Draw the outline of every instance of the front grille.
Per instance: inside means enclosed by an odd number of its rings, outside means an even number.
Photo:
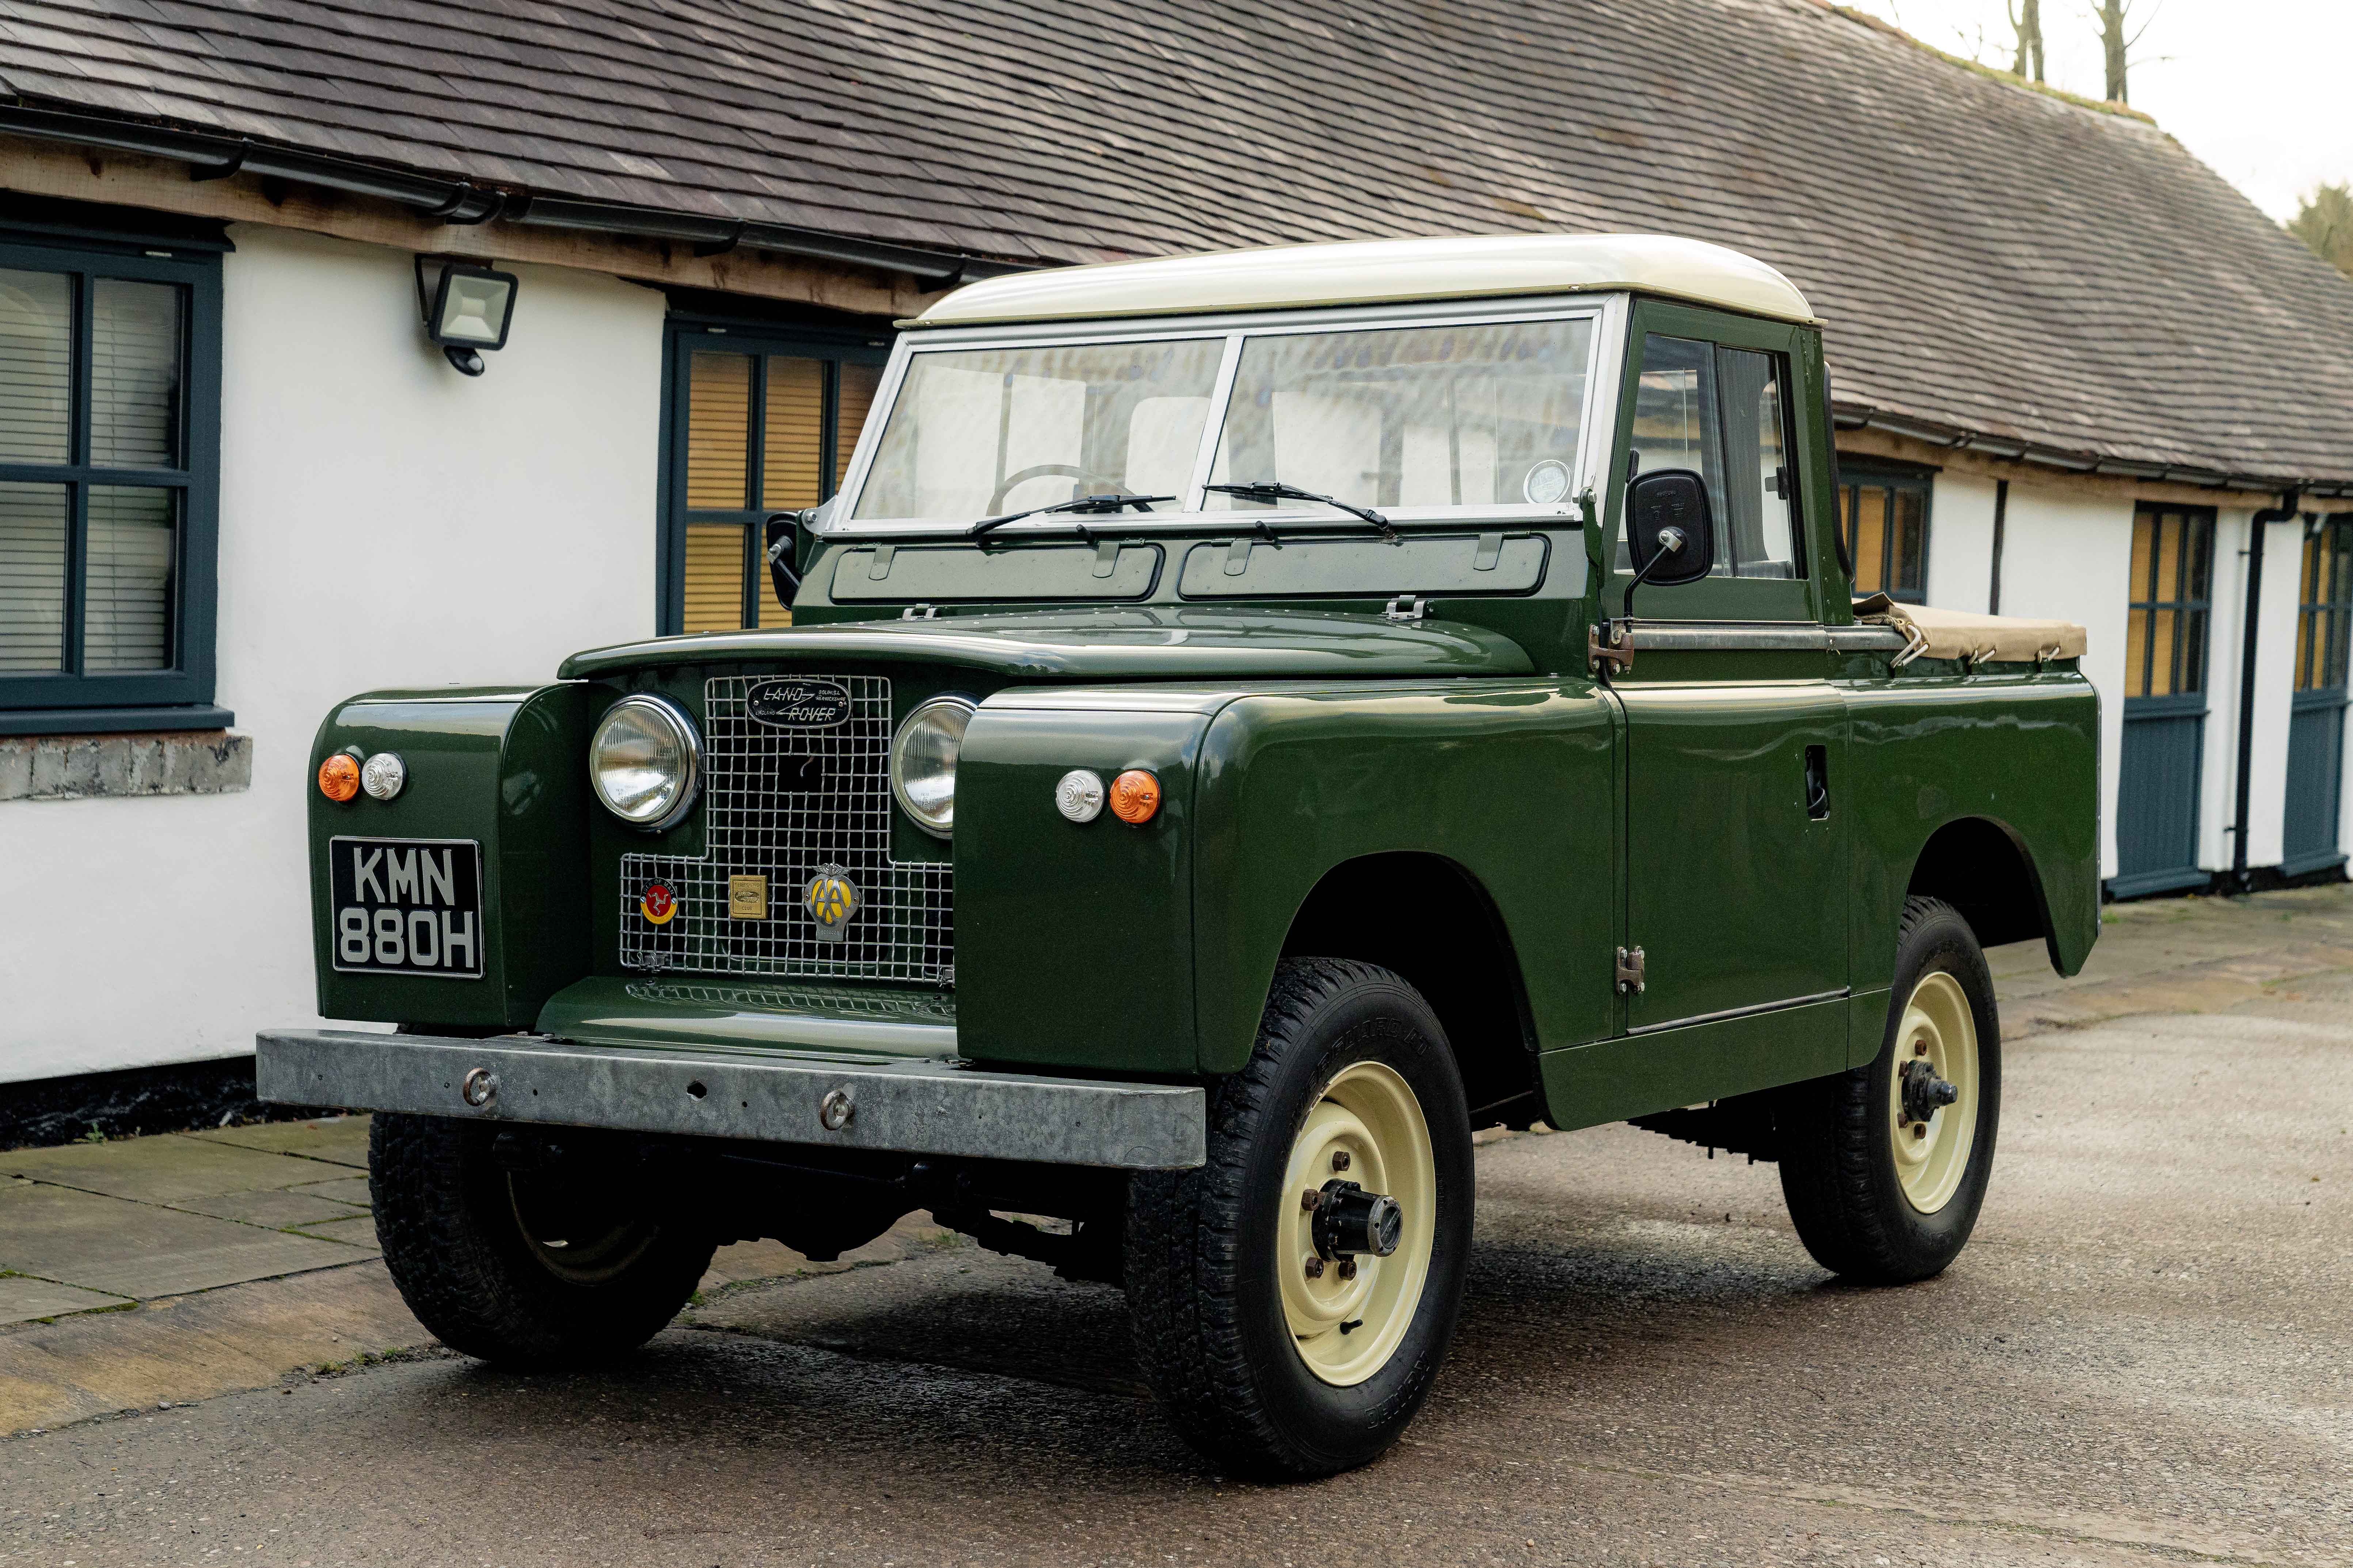
[[[826,676],[851,694],[850,717],[829,729],[786,729],[757,722],[745,710],[748,691],[767,677],[714,677],[706,683],[704,816],[707,847],[700,858],[625,854],[620,867],[620,961],[626,967],[659,972],[762,974],[953,984],[953,868],[947,861],[903,863],[892,860],[892,805],[887,773],[892,709],[891,681],[877,676]],[[846,874],[860,893],[860,908],[839,942],[826,941],[800,900],[803,889],[828,867]],[[767,878],[768,914],[763,921],[730,918],[730,878],[747,874]],[[638,905],[648,885],[658,882],[670,889],[678,911],[664,925],[649,922]]]

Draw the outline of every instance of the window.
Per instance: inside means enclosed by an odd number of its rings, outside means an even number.
[[[2168,508],[2144,504],[2136,513],[2132,543],[2126,696],[2130,699],[2196,696],[2204,690],[2213,516],[2211,509]]]
[[[817,506],[838,489],[879,383],[888,342],[863,338],[830,342],[812,334],[777,335],[774,328],[672,321],[668,503],[663,542],[663,588],[658,625],[666,634],[789,625],[789,610],[776,599],[762,552],[763,522],[774,511]]]
[[[1646,335],[1630,440],[1629,479],[1642,473],[1681,468],[1699,473],[1708,491],[1718,533],[1715,575],[1786,579],[1799,576],[1793,521],[1794,481],[1788,430],[1786,363],[1778,355],[1653,333]],[[1621,539],[1619,568],[1628,569]]]
[[[1926,544],[1932,476],[1926,472],[1883,471],[1851,459],[1841,463],[1841,526],[1845,529],[1850,560],[1853,567],[1852,591],[1858,597],[1880,592],[1899,602],[1925,604]]]
[[[0,229],[0,732],[28,733],[223,726],[231,717],[211,707],[219,241],[173,239],[152,246],[16,243]]]
[[[2340,515],[2324,520],[2304,543],[2295,682],[2296,691],[2321,691],[2346,688],[2348,679],[2348,642],[2353,642],[2353,515]]]
[[[1219,484],[1277,480],[1365,507],[1406,509],[1563,503],[1577,460],[1592,324],[1581,318],[1546,321],[1257,336],[1243,347],[1211,479]],[[1260,504],[1212,492],[1203,504],[1211,510]]]

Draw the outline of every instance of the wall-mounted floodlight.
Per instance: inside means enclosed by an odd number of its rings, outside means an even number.
[[[440,346],[451,365],[467,375],[480,376],[486,368],[480,351],[495,351],[505,345],[520,283],[514,275],[463,260],[419,256],[416,260],[418,304],[427,336]],[[438,278],[428,282],[428,268],[438,268]]]

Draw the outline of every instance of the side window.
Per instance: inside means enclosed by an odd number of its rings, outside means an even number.
[[[1795,492],[1788,432],[1788,374],[1783,356],[1651,333],[1645,339],[1632,427],[1628,479],[1640,473],[1685,468],[1703,476],[1719,532],[1715,575],[1787,579],[1802,575],[1793,520]],[[1618,551],[1620,570],[1629,564],[1622,537]]]
[[[879,383],[884,349],[764,343],[744,330],[675,327],[670,417],[673,437],[667,496],[672,527],[664,537],[670,557],[659,623],[665,633],[728,630],[789,624],[789,611],[776,599],[760,549],[761,523],[771,511],[813,506],[829,498],[839,484]]]
[[[1841,470],[1841,525],[1846,530],[1850,558],[1854,566],[1852,590],[1858,597],[1883,591],[1898,602],[1924,603],[1931,478],[1925,474],[1882,472],[1849,460]]]

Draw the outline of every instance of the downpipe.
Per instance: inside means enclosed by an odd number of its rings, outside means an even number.
[[[2242,642],[2236,766],[2236,800],[2231,889],[2234,896],[2245,896],[2251,889],[2249,854],[2253,737],[2253,710],[2256,693],[2260,604],[2268,525],[2295,520],[2299,491],[2291,489],[2282,493],[2279,507],[2258,510],[2253,514],[2248,549],[2243,552],[2248,563],[2246,590],[2242,618]]]

